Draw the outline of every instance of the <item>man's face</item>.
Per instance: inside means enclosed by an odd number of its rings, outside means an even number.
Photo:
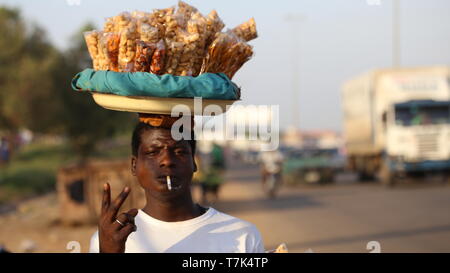
[[[193,173],[196,169],[190,144],[187,140],[176,141],[172,139],[170,129],[157,129],[145,130],[141,135],[141,143],[139,147],[137,157],[132,156],[132,172],[137,178],[141,186],[147,191],[154,193],[161,193],[175,195],[190,190],[190,185]],[[167,183],[167,176],[171,177],[172,191],[168,190]]]

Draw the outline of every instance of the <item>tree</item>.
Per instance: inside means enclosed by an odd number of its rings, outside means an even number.
[[[130,130],[134,118],[134,114],[106,110],[97,105],[93,100],[90,94],[73,91],[70,86],[71,80],[75,74],[92,65],[83,36],[83,31],[92,30],[94,26],[88,23],[72,36],[71,42],[72,46],[64,53],[54,71],[55,79],[55,86],[58,86],[61,103],[64,107],[60,121],[63,132],[69,139],[76,152],[84,159],[93,151],[98,141],[108,138],[121,131]]]
[[[28,128],[34,132],[48,134],[59,134],[67,137],[76,154],[82,162],[93,152],[96,145],[99,141],[113,136],[117,132],[131,129],[134,114],[115,112],[97,106],[89,94],[73,91],[70,86],[71,80],[75,74],[92,65],[82,34],[85,30],[90,30],[94,28],[92,24],[87,24],[72,37],[70,49],[61,52],[51,44],[47,38],[44,30],[37,26],[27,29],[19,11],[15,9],[0,7],[0,81],[0,130],[6,130],[13,133],[22,128]]]

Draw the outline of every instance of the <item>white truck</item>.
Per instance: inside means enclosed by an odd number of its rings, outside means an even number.
[[[400,178],[415,174],[442,174],[448,181],[450,170],[450,67],[437,66],[435,67],[386,69],[372,71],[347,81],[342,88],[342,101],[345,148],[348,160],[348,166],[360,174],[360,179],[377,178],[386,185],[394,185]]]

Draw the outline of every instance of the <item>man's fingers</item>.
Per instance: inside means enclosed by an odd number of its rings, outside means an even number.
[[[124,226],[119,232],[121,238],[125,238],[126,239],[132,232],[136,231],[136,226],[133,224],[130,223]]]
[[[130,209],[127,213],[127,214],[132,216],[133,218],[138,214],[138,210],[136,209]]]
[[[109,183],[105,183],[103,186],[103,192],[102,205],[101,207],[102,213],[105,213],[108,209],[110,205],[110,188]]]
[[[126,199],[130,191],[130,189],[129,187],[125,187],[124,189],[117,197],[114,201],[109,207],[110,216],[111,220],[114,220],[120,208]]]
[[[117,230],[121,229],[127,225],[128,224],[133,224],[134,226],[134,219],[137,214],[137,210],[135,209],[133,209],[129,211],[128,212],[120,214],[116,219],[115,223],[112,224],[115,226],[115,230]]]

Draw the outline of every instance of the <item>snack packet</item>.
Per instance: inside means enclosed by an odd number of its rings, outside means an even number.
[[[98,58],[99,53],[98,51],[98,47],[100,31],[94,31],[96,30],[92,31],[84,32],[84,35],[89,54],[90,54],[91,58],[93,62],[93,67],[94,71],[99,69]]]
[[[252,18],[249,20],[239,25],[233,29],[232,30],[238,37],[246,41],[249,41],[254,39],[258,37],[256,29],[256,24],[254,18]]]
[[[164,66],[165,73],[171,74],[175,74],[178,64],[178,63],[184,50],[184,44],[181,42],[177,42],[169,40],[166,40],[167,46],[166,59],[165,68]]]
[[[134,64],[134,71],[137,72],[150,72],[150,67],[152,60],[153,55],[156,49],[156,44],[140,40],[136,42],[137,45],[136,50],[136,54]]]
[[[216,33],[218,33],[223,29],[225,25],[219,17],[217,11],[213,10],[208,14],[206,18],[206,22],[207,26],[206,31],[206,43],[207,45],[211,44],[215,37]]]
[[[164,65],[165,65],[164,61],[166,57],[166,49],[165,44],[163,40],[161,40],[156,44],[156,48],[153,54],[150,67],[150,72],[154,74],[159,74],[157,75],[163,74],[164,70]]]
[[[209,72],[212,73],[224,73],[231,79],[239,68],[247,61],[250,59],[253,54],[252,47],[240,39],[232,32],[229,31],[224,33],[218,33],[208,49],[208,53],[202,65],[201,73]]]
[[[140,36],[140,40],[144,41],[145,42],[155,43],[155,44],[160,40],[160,36],[159,29],[150,25],[146,23],[142,23],[139,28]]]
[[[136,32],[136,28],[132,26],[124,29],[120,32],[120,41],[119,46],[118,63],[120,72],[129,72],[133,71],[133,67],[136,50],[136,41],[137,37]]]
[[[120,38],[119,34],[115,33],[103,33],[103,35],[101,39],[101,47],[103,51],[103,54],[107,63],[108,69],[112,71],[118,72],[119,71],[118,60],[119,48]]]

